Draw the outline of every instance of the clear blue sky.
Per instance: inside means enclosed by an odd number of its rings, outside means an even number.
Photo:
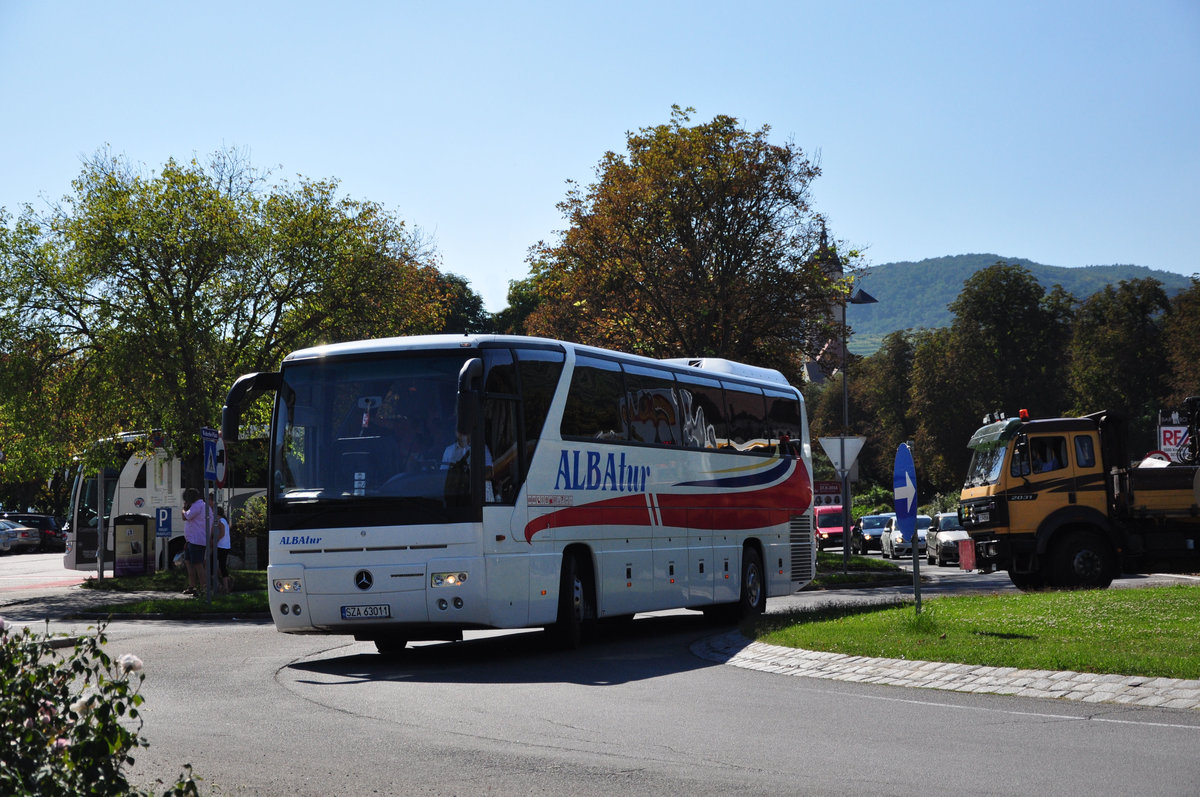
[[[869,264],[978,252],[1024,258],[1051,265],[1134,264],[1189,274],[1200,272],[1200,3],[1196,0],[984,2],[624,2],[195,2],[47,2],[0,0],[0,204],[13,216],[26,201],[39,207],[66,194],[84,159],[105,145],[147,170],[234,146],[280,178],[338,178],[346,195],[378,202],[434,239],[445,270],[464,275],[492,311],[505,307],[508,280],[527,276],[526,251],[565,225],[556,208],[570,178],[588,184],[605,151],[623,152],[626,132],[669,121],[671,104],[696,107],[695,122],[723,113],[819,156],[824,173],[813,185],[814,206],[828,216],[835,237],[865,250]]]

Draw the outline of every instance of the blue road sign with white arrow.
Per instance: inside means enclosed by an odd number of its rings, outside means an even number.
[[[906,539],[911,539],[916,530],[917,492],[915,481],[915,465],[908,445],[903,443],[898,446],[895,459],[893,483],[894,489],[894,508],[896,513],[898,526]]]

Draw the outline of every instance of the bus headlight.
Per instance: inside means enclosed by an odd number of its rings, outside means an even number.
[[[299,592],[303,589],[302,579],[274,579],[273,586],[276,592],[283,593],[292,593]]]
[[[431,574],[431,586],[435,588],[442,587],[454,587],[459,586],[464,583],[468,578],[468,573],[459,571],[457,572],[440,572]]]

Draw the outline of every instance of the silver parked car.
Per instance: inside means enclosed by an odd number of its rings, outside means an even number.
[[[964,539],[969,539],[969,535],[959,521],[957,512],[949,512],[935,514],[927,534],[927,563],[942,566],[948,563],[957,563],[959,559],[958,542]]]
[[[885,528],[882,540],[883,557],[898,559],[906,556],[911,557],[913,552],[912,538],[906,538],[897,525],[897,518],[892,517]],[[926,550],[926,533],[932,521],[931,515],[916,515],[917,555],[924,555]]]
[[[38,530],[14,521],[0,518],[0,526],[5,528],[12,533],[10,544],[10,551],[24,551],[35,550],[41,546],[41,536]]]

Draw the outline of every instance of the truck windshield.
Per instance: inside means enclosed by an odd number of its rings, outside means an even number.
[[[964,484],[966,488],[982,486],[996,483],[999,479],[1002,472],[1007,450],[1006,446],[999,445],[978,448],[974,450]]]
[[[468,519],[471,500],[465,442],[456,439],[456,402],[458,374],[468,355],[457,352],[437,352],[382,359],[321,359],[285,364],[276,403],[273,445],[272,505],[280,528],[314,525],[433,523]],[[317,521],[322,503],[336,516]]]

